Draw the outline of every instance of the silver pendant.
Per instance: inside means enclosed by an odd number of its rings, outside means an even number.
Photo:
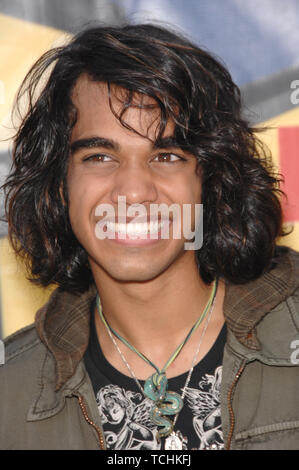
[[[166,438],[165,443],[165,450],[182,450],[183,448],[183,441],[173,432]]]
[[[207,445],[207,446],[202,449],[204,450],[218,450],[222,448],[221,446],[216,443],[211,443],[213,444]]]

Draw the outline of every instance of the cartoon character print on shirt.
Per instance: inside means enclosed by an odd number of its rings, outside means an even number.
[[[156,426],[150,421],[150,411],[152,407],[152,403],[150,399],[145,398],[139,393],[132,392],[115,385],[107,385],[99,390],[96,398],[100,415],[103,425],[106,443],[108,448],[116,450],[124,449],[141,450],[159,450],[162,444],[158,444],[155,437],[157,430]]]
[[[107,448],[117,450],[123,449],[130,450],[161,450],[161,444],[156,439],[157,428],[150,419],[150,414],[153,404],[151,400],[143,397],[142,393],[136,393],[113,384],[102,387],[98,392],[96,398],[101,419],[103,426]],[[199,440],[196,449],[223,448],[223,442],[221,426],[220,403],[220,389],[222,374],[222,366],[218,366],[214,375],[206,374],[199,383],[199,388],[187,388],[185,392],[185,406],[189,407],[193,415],[193,428]],[[187,450],[187,437],[182,447]],[[177,430],[176,434],[182,436],[181,431]]]
[[[199,382],[199,389],[187,388],[186,393],[187,402],[194,415],[193,420],[193,426],[199,439],[198,449],[223,449],[223,438],[221,426],[220,388],[222,377],[222,366],[219,366],[215,371],[215,375],[206,374],[203,379]]]

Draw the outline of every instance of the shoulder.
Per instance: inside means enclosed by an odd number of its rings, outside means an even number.
[[[0,367],[0,384],[1,396],[7,395],[7,400],[21,387],[27,387],[29,390],[37,377],[40,369],[40,365],[45,355],[46,349],[37,334],[34,323],[20,330],[4,339],[4,362]]]
[[[5,363],[12,361],[15,358],[19,356],[33,348],[40,345],[40,340],[37,334],[36,329],[34,323],[21,329],[7,337],[3,340],[4,344],[5,352]]]
[[[257,336],[261,346],[261,350],[263,357],[267,362],[279,365],[292,365],[292,360],[295,345],[299,346],[299,286],[294,292],[284,299],[273,309],[269,312],[257,326]]]
[[[0,373],[7,368],[5,367],[20,363],[28,357],[32,361],[35,356],[39,356],[43,352],[46,350],[37,333],[36,329],[35,324],[31,324],[6,337],[3,341],[4,347],[4,364],[0,368]]]
[[[225,315],[228,326],[232,333],[230,342],[233,348],[237,350],[241,348],[241,352],[252,359],[259,359],[269,364],[279,361],[281,365],[290,365],[291,344],[299,338],[299,253],[289,248],[281,246],[277,248],[272,267],[259,278],[244,285],[229,286],[227,290],[225,309]],[[236,341],[232,341],[235,336]],[[238,341],[241,345],[239,348]]]
[[[272,342],[281,345],[283,342],[289,351],[289,343],[295,339],[299,339],[299,252],[285,247],[280,247],[285,256],[281,261],[285,265],[285,269],[280,271],[277,276],[271,278],[273,285],[280,296],[280,299],[264,318],[260,325],[259,332],[260,337],[268,344],[271,338],[273,338]]]
[[[30,429],[27,422],[28,411],[40,393],[42,385],[41,380],[41,372],[46,355],[46,348],[40,340],[38,336],[34,325],[30,325],[5,338],[4,343],[4,364],[0,366],[0,394],[1,398],[0,403],[0,440],[2,448],[7,449],[16,448],[16,445],[27,446],[27,440],[31,438]]]

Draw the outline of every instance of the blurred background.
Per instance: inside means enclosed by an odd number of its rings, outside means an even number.
[[[30,66],[42,53],[50,48],[64,43],[83,26],[99,21],[106,24],[121,24],[125,22],[157,21],[173,25],[190,39],[212,52],[228,67],[235,81],[241,89],[245,115],[251,122],[270,128],[260,136],[271,149],[275,164],[284,177],[283,189],[289,198],[283,202],[285,224],[294,227],[293,233],[279,242],[299,250],[299,0],[57,0],[0,0],[0,178],[2,183],[10,168],[11,139],[13,131],[11,112],[16,92]],[[27,280],[23,267],[17,262],[7,241],[7,225],[1,221],[0,229],[0,339],[33,322],[36,310],[47,300],[52,288],[44,289],[33,287]],[[3,213],[3,195],[0,194],[1,213]]]

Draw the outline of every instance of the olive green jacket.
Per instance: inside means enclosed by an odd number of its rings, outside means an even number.
[[[299,449],[299,253],[281,248],[277,263],[272,270],[246,285],[227,285],[224,307],[228,333],[223,362],[221,397],[222,425],[226,449],[254,450],[259,449]],[[82,359],[88,343],[90,307],[96,293],[93,286],[89,291],[79,296],[56,290],[46,305],[37,312],[35,324],[25,328],[5,339],[5,365],[0,367],[0,449],[105,449],[105,442],[93,388]]]

